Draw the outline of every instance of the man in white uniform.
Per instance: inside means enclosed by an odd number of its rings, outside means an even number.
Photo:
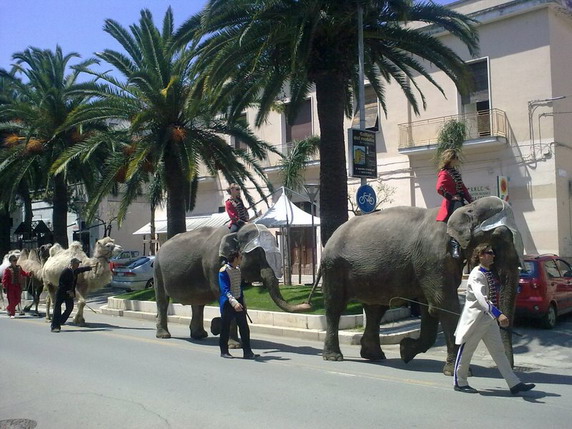
[[[456,344],[460,345],[455,364],[454,379],[454,390],[467,393],[479,393],[469,385],[467,379],[471,359],[480,341],[483,340],[491,356],[495,362],[501,374],[507,383],[511,393],[515,394],[533,389],[536,385],[522,383],[513,371],[504,349],[499,326],[505,328],[509,327],[509,319],[498,309],[497,304],[501,292],[500,283],[497,277],[489,270],[494,261],[494,252],[489,244],[481,244],[475,248],[473,255],[473,263],[475,267],[471,272],[468,280],[465,305],[455,332]]]

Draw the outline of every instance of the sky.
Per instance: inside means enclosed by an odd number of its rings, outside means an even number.
[[[203,8],[208,0],[11,0],[0,0],[0,68],[9,69],[12,62],[12,55],[16,52],[20,52],[31,46],[43,49],[55,50],[56,45],[60,45],[64,53],[77,52],[83,60],[92,57],[94,53],[106,48],[122,50],[112,37],[102,30],[105,19],[112,18],[125,27],[138,22],[141,10],[147,7],[152,13],[156,24],[160,28],[165,12],[170,5],[174,11],[175,29],[191,16]],[[451,3],[453,0],[436,0],[436,3],[444,4]],[[78,63],[72,59],[71,64]]]
[[[0,0],[0,68],[9,69],[13,53],[23,51],[30,46],[55,51],[56,45],[60,45],[64,53],[77,52],[84,59],[93,57],[93,53],[107,48],[114,49],[121,49],[116,41],[102,29],[105,19],[111,18],[117,21],[126,28],[139,20],[141,10],[145,8],[150,10],[157,26],[161,27],[164,15],[168,7],[172,7],[176,28],[193,15],[202,9],[208,0],[19,0],[15,1]],[[72,60],[70,64],[76,64],[78,60]]]

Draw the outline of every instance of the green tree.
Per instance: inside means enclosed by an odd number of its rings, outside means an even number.
[[[68,201],[73,190],[69,186],[80,183],[90,189],[96,180],[98,167],[104,160],[94,154],[86,165],[79,166],[77,162],[71,162],[57,174],[53,175],[48,174],[53,163],[67,148],[79,143],[96,130],[105,129],[105,125],[97,118],[85,117],[82,127],[70,125],[68,119],[77,109],[92,98],[97,87],[94,81],[78,82],[82,68],[91,65],[94,60],[86,60],[76,65],[78,69],[72,68],[69,64],[72,59],[80,57],[75,53],[64,55],[61,48],[57,46],[55,51],[31,48],[13,55],[15,62],[13,72],[0,70],[2,78],[10,81],[11,90],[15,95],[12,99],[0,106],[0,128],[14,131],[3,140],[10,148],[0,165],[0,176],[3,181],[9,181],[14,189],[26,185],[34,184],[32,191],[43,190],[43,196],[52,203],[53,209],[52,221],[54,232],[54,240],[64,246],[68,246],[67,228]],[[19,79],[18,75],[23,75],[24,79]]]
[[[213,112],[206,92],[192,92],[195,77],[192,67],[196,52],[193,44],[187,46],[188,37],[180,30],[174,31],[172,11],[169,7],[164,17],[161,30],[154,25],[151,13],[142,9],[139,23],[131,25],[128,30],[112,19],[106,19],[104,28],[122,47],[124,52],[107,49],[95,55],[111,65],[125,78],[125,83],[108,74],[91,72],[107,84],[101,88],[102,99],[78,111],[74,118],[75,124],[81,124],[85,115],[118,120],[120,124],[129,124],[127,150],[124,154],[118,153],[105,164],[105,172],[100,183],[97,198],[90,202],[92,211],[95,204],[115,186],[119,174],[125,182],[125,195],[120,214],[124,214],[129,201],[141,191],[141,184],[149,179],[145,173],[156,175],[166,194],[168,238],[186,230],[185,212],[193,209],[198,181],[199,167],[202,162],[213,176],[220,172],[230,182],[237,182],[245,189],[245,182],[250,181],[261,195],[263,185],[270,186],[259,163],[272,148],[255,137],[242,121],[229,121]],[[248,149],[233,149],[224,138],[225,134],[239,139]],[[64,166],[66,160],[80,155],[71,151],[62,160]],[[252,197],[245,192],[246,199],[252,204]],[[262,178],[262,185],[257,182],[256,178]]]
[[[202,12],[184,24],[182,32],[201,40],[197,65],[207,88],[219,95],[219,106],[228,106],[232,115],[238,115],[247,107],[257,101],[259,109],[256,124],[262,124],[279,95],[288,90],[291,100],[286,109],[287,118],[292,119],[314,85],[316,92],[321,143],[320,148],[320,195],[322,243],[326,242],[337,227],[347,220],[347,180],[344,138],[344,114],[351,115],[352,103],[358,87],[358,59],[357,0],[211,0]],[[476,54],[478,48],[477,35],[473,25],[475,21],[452,10],[430,3],[401,0],[359,0],[363,7],[365,72],[385,111],[384,89],[387,83],[394,81],[400,86],[415,112],[419,111],[418,97],[425,109],[425,99],[416,82],[420,75],[442,91],[421,61],[426,61],[445,72],[462,91],[468,81],[466,68],[461,58],[430,33],[406,24],[413,22],[422,22],[443,28],[465,45],[471,54]],[[202,31],[197,35],[191,30],[201,21]]]
[[[438,139],[437,149],[435,155],[436,163],[440,158],[441,154],[448,149],[454,149],[460,156],[462,152],[462,147],[466,139],[467,132],[466,123],[455,119],[450,119],[444,123],[438,134],[437,141]]]
[[[320,140],[318,137],[311,137],[299,141],[293,142],[292,150],[280,160],[280,168],[283,186],[290,189],[297,191],[303,190],[304,180],[303,171],[304,173],[307,164],[312,158],[312,157],[318,153]]]

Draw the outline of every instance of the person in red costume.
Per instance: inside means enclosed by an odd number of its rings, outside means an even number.
[[[246,223],[249,221],[249,217],[248,212],[243,203],[240,195],[241,187],[233,182],[226,191],[231,195],[225,202],[225,209],[230,218],[229,229],[231,233],[236,232]]]
[[[23,281],[23,277],[31,277],[33,273],[24,271],[17,263],[17,256],[11,255],[9,258],[10,265],[4,272],[2,280],[2,285],[6,290],[8,301],[7,312],[11,319],[15,317],[15,309],[20,304]]]
[[[442,222],[446,222],[451,215],[456,209],[465,205],[465,202],[470,203],[474,200],[463,182],[460,172],[456,169],[460,166],[460,160],[457,151],[453,149],[447,149],[442,154],[440,158],[438,177],[436,187],[437,191],[443,198],[436,220]],[[450,241],[451,247],[451,254],[456,259],[460,258],[460,244],[452,237]]]

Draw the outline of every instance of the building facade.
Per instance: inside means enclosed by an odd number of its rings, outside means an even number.
[[[437,207],[442,199],[435,191],[437,168],[434,158],[439,130],[447,120],[454,119],[465,123],[468,134],[464,147],[463,179],[474,196],[502,195],[512,206],[528,254],[556,253],[572,261],[572,80],[569,76],[572,69],[572,0],[467,0],[449,4],[450,8],[477,19],[480,39],[480,55],[472,59],[460,42],[437,28],[426,28],[454,50],[469,64],[474,80],[473,92],[463,98],[444,73],[426,64],[431,76],[443,89],[445,95],[421,77],[416,81],[427,99],[427,108],[416,117],[397,83],[389,84],[386,89],[387,116],[383,114],[374,92],[365,86],[366,127],[376,130],[376,143],[378,179],[368,181],[375,187],[380,184],[393,192],[391,202],[382,207],[397,205],[425,207]],[[294,141],[319,133],[315,94],[311,94],[295,121],[290,125],[281,112],[272,112],[263,127],[253,128],[256,135],[284,153],[288,153]],[[191,215],[205,215],[219,212],[227,196],[224,190],[228,184],[206,174],[201,176],[196,208]],[[268,177],[277,188],[282,186],[277,156],[271,155],[265,166]],[[318,183],[320,163],[317,158],[308,163],[305,173],[306,183]],[[347,181],[352,199],[361,180],[350,177]],[[291,199],[310,211],[307,200],[295,194]],[[358,127],[359,121],[355,118],[347,118],[347,128]],[[253,124],[256,111],[245,111],[247,122]],[[165,213],[158,209],[156,219],[165,218]],[[309,245],[308,239],[302,239],[302,247]],[[125,230],[137,229],[144,224],[139,224]],[[256,209],[264,211],[266,207],[259,205]],[[285,93],[282,102],[289,102]],[[241,142],[228,142],[237,146]]]

